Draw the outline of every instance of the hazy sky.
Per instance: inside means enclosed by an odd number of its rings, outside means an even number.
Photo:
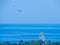
[[[0,23],[14,23],[12,24],[16,23],[17,25],[17,23],[21,24],[25,23],[23,24],[27,23],[25,24],[29,23],[30,25],[30,23],[35,24],[33,23],[38,24],[60,24],[60,0],[0,0]],[[21,12],[20,14],[18,10],[21,10]]]

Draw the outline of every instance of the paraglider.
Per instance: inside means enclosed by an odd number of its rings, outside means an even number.
[[[13,10],[15,10],[18,16],[19,14],[20,16],[21,10],[16,7],[16,2],[17,1],[13,0],[13,5],[12,3]]]
[[[19,8],[17,11],[17,15],[20,15],[21,11]]]
[[[18,9],[19,14],[20,12],[22,11]]]

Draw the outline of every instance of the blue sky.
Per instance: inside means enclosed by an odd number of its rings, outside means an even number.
[[[0,23],[9,24],[13,24],[15,23],[18,24],[16,23],[21,24],[60,24],[60,0],[0,0]],[[21,10],[21,12],[20,14],[18,10]]]

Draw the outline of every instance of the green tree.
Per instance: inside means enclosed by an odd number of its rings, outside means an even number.
[[[24,45],[24,44],[23,40],[21,40],[18,45]]]
[[[0,43],[0,45],[2,45],[2,43]]]
[[[37,42],[32,40],[30,43],[30,45],[37,45]]]
[[[11,45],[11,43],[7,41],[8,42],[3,42],[3,45]]]
[[[17,45],[17,43],[13,43],[10,45]]]
[[[47,45],[51,45],[51,41],[49,41],[48,40]]]
[[[58,45],[60,45],[60,42],[58,42]]]
[[[55,44],[58,45],[58,43]]]
[[[24,45],[30,45],[30,43],[29,42],[25,42]]]

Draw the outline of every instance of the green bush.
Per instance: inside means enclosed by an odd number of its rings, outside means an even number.
[[[0,43],[0,45],[60,45],[60,42],[52,42],[50,41],[46,42],[46,43],[41,40],[35,41],[33,40],[29,42],[24,42],[22,39],[18,44],[16,43],[12,43],[8,41],[6,42]]]

